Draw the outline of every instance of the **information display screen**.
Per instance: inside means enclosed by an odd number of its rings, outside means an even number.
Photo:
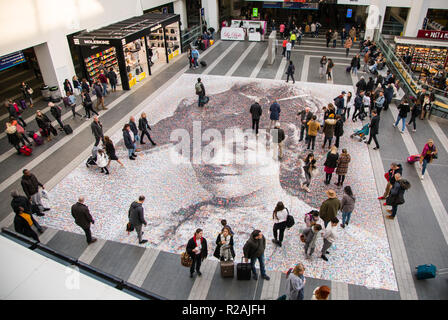
[[[346,17],[349,18],[353,17],[352,16],[352,9],[347,9],[347,13]]]
[[[0,57],[0,71],[4,70],[19,64],[26,62],[26,60],[22,51],[19,51],[14,53]]]

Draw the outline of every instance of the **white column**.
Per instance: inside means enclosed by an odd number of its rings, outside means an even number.
[[[368,38],[373,39],[374,35],[375,29],[379,29],[379,32],[381,32],[383,22],[386,9],[386,0],[372,0],[370,5],[368,8],[368,16],[366,20],[365,30],[365,34],[364,39]]]
[[[187,14],[186,4],[186,0],[178,0],[173,3],[174,9],[174,13],[178,14],[180,15],[181,27],[182,30],[186,29],[188,27]]]
[[[419,29],[421,29],[429,7],[429,1],[425,0],[412,0],[412,4],[407,17],[403,32],[403,36],[412,37],[416,37]]]
[[[66,96],[63,90],[63,83],[65,79],[69,79],[70,81],[75,73],[72,59],[68,44],[67,38],[63,37],[57,37],[49,39],[46,43],[34,47],[36,55],[45,84],[51,86],[58,86],[62,96]]]
[[[208,28],[212,27],[216,30],[219,30],[219,7],[218,0],[202,0],[202,6],[205,10],[205,19],[207,23]]]

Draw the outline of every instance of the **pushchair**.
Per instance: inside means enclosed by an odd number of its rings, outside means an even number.
[[[352,137],[350,138],[359,137],[360,141],[364,141],[366,140],[368,135],[369,135],[369,124],[365,124],[362,128],[363,129],[358,130],[354,130],[354,133],[349,136]]]
[[[97,158],[97,153],[99,148],[94,146],[92,150],[92,155],[87,159],[86,163],[86,167],[88,168],[93,165],[98,165],[96,164]]]

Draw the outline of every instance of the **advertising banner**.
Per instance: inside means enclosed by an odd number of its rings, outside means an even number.
[[[221,39],[224,40],[245,40],[245,32],[243,28],[239,28],[223,27],[221,31]]]

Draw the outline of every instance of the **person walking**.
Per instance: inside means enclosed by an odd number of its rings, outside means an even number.
[[[264,236],[260,230],[254,230],[251,234],[250,238],[248,239],[243,248],[244,258],[246,264],[250,258],[250,262],[252,271],[252,276],[254,280],[258,280],[257,272],[255,266],[257,259],[260,266],[261,277],[266,280],[270,280],[270,277],[266,274],[265,265],[264,253],[266,246],[266,240]]]
[[[226,226],[224,226],[222,230],[218,235],[216,241],[216,248],[213,255],[218,259],[221,261],[230,261],[234,259],[235,257],[233,237],[230,227]]]
[[[310,187],[311,180],[317,169],[316,164],[316,160],[313,153],[309,153],[304,160],[303,167],[305,178],[305,182],[301,182],[301,188],[307,192],[310,192],[309,185]]]
[[[342,91],[340,95],[339,95],[335,98],[333,100],[337,110],[336,109],[336,114],[339,115],[343,114],[344,113],[345,105],[344,107],[345,100],[345,96],[346,92],[344,91]]]
[[[79,197],[78,202],[71,206],[71,214],[75,220],[75,224],[81,227],[85,233],[86,239],[88,245],[97,241],[97,239],[92,237],[90,228],[91,224],[95,224],[93,217],[92,217],[88,208],[84,203],[85,201],[84,197]]]
[[[424,175],[426,171],[427,165],[427,164],[432,162],[433,160],[437,158],[437,155],[438,151],[432,139],[428,139],[427,143],[426,143],[420,156],[420,160],[419,160],[422,167],[421,181],[422,180],[424,180]]]
[[[56,135],[57,135],[57,130],[53,127],[49,118],[39,110],[37,110],[36,114],[36,118],[35,118],[39,128],[41,129],[41,135],[47,137],[47,141],[51,141],[51,134]]]
[[[317,120],[317,116],[315,115],[313,115],[311,120],[307,123],[308,127],[308,141],[307,150],[310,150],[310,145],[311,147],[314,152],[315,142],[317,134],[321,127],[320,124]]]
[[[405,191],[409,189],[412,185],[406,180],[401,178],[401,174],[396,172],[395,177],[395,182],[386,201],[386,204],[392,206],[392,210],[388,209],[386,211],[391,214],[385,217],[392,220],[395,219],[396,213],[397,215],[398,206],[405,203],[404,195]]]
[[[281,23],[283,24],[280,24],[279,28],[279,32],[280,32],[282,38],[285,38],[285,33],[284,35],[285,31],[285,24]]]
[[[152,140],[150,135],[149,132],[150,131],[152,130],[150,126],[149,125],[145,112],[143,112],[139,120],[138,128],[141,132],[140,140],[140,144],[145,144],[145,142],[143,140],[145,135],[147,136],[149,140],[152,144],[154,146],[157,144]]]
[[[103,89],[102,94],[103,97],[107,95],[108,94],[107,87],[108,83],[108,79],[106,75],[104,70],[100,70],[100,75],[99,73],[98,79],[100,82]]]
[[[289,60],[290,60],[292,47],[292,43],[289,41],[288,43],[287,41],[286,48],[286,59]]]
[[[292,61],[290,59],[289,63],[286,74],[287,74],[287,78],[286,82],[288,83],[289,81],[289,77],[291,77],[293,81],[293,85],[295,82],[294,76],[295,68],[295,67]]]
[[[68,79],[65,79],[63,83],[64,92],[69,92],[73,94],[73,89],[72,85]]]
[[[361,76],[360,80],[356,83],[356,89],[357,87],[356,95],[359,95],[361,91],[362,92],[365,92],[367,88],[367,84],[364,78],[364,76]]]
[[[191,54],[193,59],[193,63],[194,67],[193,68],[195,69],[199,68],[198,62],[200,55],[199,56],[199,51],[195,48],[193,48],[191,52]]]
[[[138,237],[139,244],[143,244],[149,241],[147,240],[143,240],[142,237],[143,234],[142,229],[142,225],[148,226],[147,225],[147,223],[144,217],[144,211],[143,204],[145,200],[145,196],[141,195],[137,201],[132,202],[128,212],[129,223],[134,227]]]
[[[12,198],[11,203],[11,207],[16,214],[20,213],[20,209],[24,212],[32,214],[34,213],[39,216],[43,216],[46,214],[41,213],[40,210],[33,210],[30,199],[28,197],[20,195],[17,190],[13,190],[10,194]],[[39,211],[37,212],[32,212],[34,211]]]
[[[333,172],[337,166],[339,157],[336,146],[332,146],[330,151],[327,153],[326,160],[324,164],[324,171],[326,174],[325,184],[327,185],[330,184]]]
[[[303,140],[304,136],[305,131],[306,133],[306,135],[305,136],[308,137],[308,122],[311,121],[312,117],[313,117],[313,113],[311,112],[309,107],[305,107],[305,109],[299,112],[297,115],[300,116],[300,124],[301,122],[300,135],[299,142],[301,142]]]
[[[63,98],[63,102],[65,107],[67,108],[71,108],[72,113],[73,115],[73,119],[75,119],[77,114],[80,118],[83,118],[83,116],[79,113],[76,111],[76,99],[74,95],[68,91],[66,93],[66,97]]]
[[[328,300],[329,298],[330,292],[331,292],[329,287],[327,286],[320,286],[322,287],[317,287],[313,292],[313,294],[311,300]]]
[[[350,37],[349,38],[348,37],[346,41],[345,39],[345,43],[342,45],[345,47],[346,51],[346,57],[348,57],[350,49],[351,48],[353,43]]]
[[[250,112],[252,120],[252,130],[255,130],[256,135],[258,136],[259,127],[259,123],[262,113],[262,108],[259,103],[259,99],[256,99],[255,103],[251,105],[250,110]]]
[[[359,53],[352,58],[350,66],[351,66],[351,73],[357,76],[357,72],[360,68],[360,57]],[[345,49],[348,50],[350,49]],[[348,57],[348,54],[347,55]],[[365,84],[365,81],[364,82]]]
[[[326,226],[326,228],[323,234],[323,244],[321,252],[321,257],[324,261],[328,261],[328,259],[325,255],[331,253],[327,250],[335,243],[337,236],[337,226],[340,220],[336,217],[332,217],[330,221],[331,222],[329,227]]]
[[[62,122],[61,118],[62,114],[61,107],[58,106],[51,102],[49,102],[48,105],[50,107],[50,111],[51,113],[58,123],[60,127],[59,130],[63,130],[64,125]]]
[[[109,175],[109,172],[107,166],[108,165],[110,161],[107,156],[105,152],[101,149],[98,150],[98,151],[96,163],[99,168],[101,169],[101,173],[106,173],[104,174]]]
[[[383,110],[385,111],[388,109],[389,105],[392,101],[394,94],[394,88],[392,83],[389,83],[384,90],[384,94],[385,102],[384,100]]]
[[[348,35],[345,28],[342,28],[341,35],[341,46],[344,46],[345,43]]]
[[[32,97],[33,91],[33,90],[27,83],[23,82],[22,82],[20,86],[20,89],[23,95],[23,97],[24,99],[29,101],[29,107],[32,108],[33,108],[34,105]]]
[[[205,95],[205,88],[202,82],[201,83],[201,78],[199,78],[198,77],[197,82],[195,85],[195,89],[196,93],[198,96],[198,107],[204,106],[204,103],[203,103]]]
[[[283,202],[278,202],[273,212],[273,220],[275,221],[273,227],[273,233],[274,239],[272,239],[272,242],[277,245],[277,246],[282,247],[282,243],[284,236],[284,232],[287,226],[286,225],[287,217],[289,213],[288,209],[284,206]]]
[[[131,116],[129,121],[129,125],[132,132],[134,136],[134,138],[135,144],[140,141],[139,130],[135,121],[135,117],[133,116]],[[139,151],[138,149],[137,151]]]
[[[305,253],[305,258],[307,259],[311,259],[312,255],[314,252],[318,236],[318,235],[322,229],[321,225],[317,223],[316,223],[304,229],[302,233],[305,239],[305,243],[304,247]]]
[[[279,118],[281,110],[280,106],[277,101],[278,100],[274,98],[274,100],[270,107],[269,112],[270,110],[270,124],[269,129],[270,129],[275,125],[278,120],[279,122]]]
[[[188,48],[187,52],[187,56],[189,63],[189,69],[190,69],[195,66],[194,65],[192,54],[192,51],[191,47],[189,48]]]
[[[17,104],[18,103],[14,103],[10,98],[9,100],[5,100],[4,105],[8,110],[9,115],[21,123],[22,127],[26,127],[27,125],[25,121],[23,119],[21,115],[22,113],[20,109]]]
[[[396,121],[393,126],[396,128],[400,120],[402,121],[402,130],[400,131],[402,134],[404,133],[407,115],[410,111],[410,109],[408,101],[406,97],[405,97],[397,108],[399,111]]]
[[[341,227],[344,228],[348,225],[350,221],[351,215],[354,209],[356,200],[353,194],[352,190],[350,186],[346,186],[345,188],[344,186],[344,194],[342,199],[341,202],[342,220]]]
[[[408,124],[409,127],[412,123],[413,125],[413,132],[416,132],[416,120],[419,116],[421,112],[422,108],[421,107],[420,101],[417,100],[417,101],[413,103],[413,105],[411,109],[411,118]]]
[[[330,28],[326,33],[326,46],[328,49],[332,36],[332,31]]]
[[[374,141],[376,146],[372,149],[374,150],[378,150],[380,147],[376,136],[377,136],[379,129],[379,123],[380,119],[378,115],[377,114],[376,110],[373,110],[372,113],[373,118],[372,116],[371,122],[369,126],[370,130],[370,135],[367,143],[369,146],[373,138]]]
[[[336,45],[338,36],[338,32],[335,30],[332,35],[331,39],[333,42],[333,48],[336,48]]]
[[[192,259],[192,264],[190,268],[190,278],[193,278],[194,271],[196,270],[198,276],[201,276],[203,274],[200,272],[201,262],[208,256],[207,242],[205,238],[203,238],[203,230],[199,228],[195,231],[194,236],[190,239],[187,244],[186,251]]]
[[[108,159],[107,167],[109,166],[112,160],[116,161],[123,167],[124,165],[119,159],[116,154],[116,151],[114,145],[112,141],[108,136],[104,136],[104,143],[105,149]]]
[[[118,78],[117,75],[114,70],[112,66],[111,68],[110,66],[109,71],[107,74],[107,78],[111,87],[112,92],[116,92],[117,78]],[[148,54],[150,50],[152,52],[148,46]]]
[[[27,197],[31,200],[32,204],[38,206],[40,211],[48,211],[51,209],[44,207],[41,198],[41,194],[39,191],[39,186],[44,190],[45,188],[43,184],[39,182],[35,175],[28,170],[24,168],[23,175],[21,181],[21,185]]]
[[[329,149],[331,147],[331,143],[334,135],[335,126],[338,120],[334,119],[334,114],[330,114],[328,120],[327,118],[324,122],[323,130],[324,136],[324,142],[322,146],[322,148],[325,148],[326,143],[328,140],[328,145]]]
[[[282,56],[285,57],[286,57],[286,48],[288,41],[285,37],[282,43]]]
[[[136,147],[134,137],[134,135],[130,128],[130,124],[125,124],[123,130],[122,128],[124,142],[125,146],[126,147],[128,151],[128,155],[130,160],[135,160],[136,156],[135,151],[136,153]]]
[[[356,31],[355,27],[352,27],[349,31],[349,35],[352,41],[354,42],[355,40],[356,35]]]
[[[88,90],[84,89],[83,88],[82,97],[82,102],[85,112],[85,116],[86,120],[89,120],[91,116],[91,112],[98,116],[99,115],[93,108],[93,103],[92,101],[89,93]]]
[[[103,110],[107,110],[108,108],[105,107],[104,103],[104,99],[103,88],[101,85],[100,81],[99,80],[95,82],[94,87],[95,92],[97,99],[96,107],[97,111],[100,111],[99,107],[101,104],[101,106]]]
[[[320,66],[319,71],[320,79],[321,79],[325,76],[326,72],[327,59],[326,56],[323,56],[320,60]],[[327,46],[328,48],[328,45]]]
[[[345,112],[343,116],[343,121],[346,122],[344,121],[350,118],[351,109],[354,107],[354,99],[351,92],[348,92],[346,98],[345,106],[346,104]]]
[[[400,173],[401,176],[402,172],[402,168],[401,164],[398,164],[394,162],[390,164],[390,169],[385,173],[385,177],[387,181],[388,182],[386,186],[385,191],[382,196],[378,197],[378,200],[382,200],[387,198],[389,195],[391,189],[395,182],[395,173]]]
[[[337,212],[341,209],[341,204],[334,190],[330,189],[325,191],[328,197],[321,205],[319,211],[319,216],[324,222],[324,224],[325,228],[326,228],[331,219],[335,218],[337,216]]]
[[[32,228],[33,226],[37,228],[38,231],[41,235],[44,231],[43,229],[30,213],[24,211],[24,208],[20,207],[16,213],[14,219],[14,228],[16,232],[40,242],[39,238],[36,232]]]
[[[291,47],[293,48],[295,44],[295,42],[297,39],[297,37],[295,33],[293,32],[295,31],[291,31],[290,39]],[[289,58],[288,59],[289,61]]]
[[[93,134],[95,139],[95,143],[94,145],[96,148],[99,144],[100,140],[104,143],[104,139],[103,128],[102,123],[99,121],[98,116],[94,116],[94,119],[91,125],[92,134]]]
[[[16,149],[18,154],[20,155],[21,154],[20,149],[21,148],[20,143],[21,141],[19,137],[19,132],[18,134],[16,126],[14,126],[9,122],[6,123],[6,128],[5,133],[7,137],[9,143]],[[24,142],[23,145],[25,145]]]
[[[334,64],[331,58],[329,60],[328,58],[327,68],[327,72],[326,70],[328,80],[332,80],[332,69],[334,66]]]
[[[375,100],[374,98],[375,107],[377,111],[378,116],[380,116],[380,114],[384,106],[385,102],[384,92],[382,90],[377,94],[379,94],[377,98]]]
[[[338,163],[336,171],[336,173],[338,176],[338,182],[334,185],[341,186],[342,186],[344,182],[346,174],[347,174],[349,164],[351,160],[351,158],[346,149],[342,149],[342,152],[337,162]]]
[[[287,277],[286,297],[285,295],[286,300],[304,300],[304,289],[306,282],[304,275],[305,268],[304,268],[303,264],[299,263],[293,268],[295,269],[288,271]]]

